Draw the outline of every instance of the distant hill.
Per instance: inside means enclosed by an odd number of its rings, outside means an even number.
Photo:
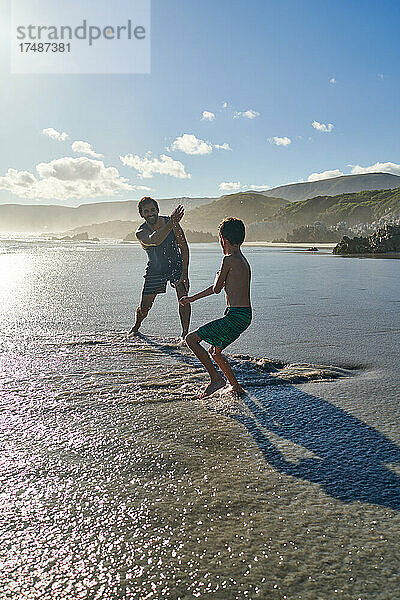
[[[129,221],[115,220],[89,225],[85,225],[57,233],[57,236],[71,236],[82,233],[87,232],[90,238],[97,237],[103,239],[124,239],[129,234],[136,231],[140,223],[139,221]],[[51,234],[47,233],[42,235],[46,237]]]
[[[62,232],[68,229],[112,221],[138,220],[137,203],[136,199],[127,201],[117,201],[83,204],[77,207],[70,207],[54,205],[44,205],[6,204],[0,205],[0,232]],[[213,200],[213,198],[194,198],[182,197],[167,199],[157,199],[162,213],[167,215],[179,204],[183,204],[185,208],[189,210]]]
[[[217,198],[192,198],[186,197],[163,199],[157,199],[162,214],[168,214],[179,204],[183,204],[186,210],[185,223],[190,229],[215,232],[216,227],[224,217],[233,215],[243,219],[247,224],[271,218],[277,210],[289,202],[296,202],[311,198],[331,196],[368,190],[376,190],[400,188],[400,176],[382,173],[351,175],[308,183],[300,183],[282,186],[261,193],[250,191],[227,195]],[[57,233],[76,228],[116,221],[138,221],[137,200],[122,201],[114,200],[109,202],[100,202],[84,204],[77,207],[53,205],[0,204],[0,232],[50,232]]]
[[[400,176],[384,173],[370,173],[372,174],[353,175],[349,175],[311,182],[298,183],[281,186],[268,190],[262,192],[263,195],[270,197],[283,198],[293,202],[299,201],[319,196],[333,196],[345,193],[352,193],[367,190],[376,190],[400,188]]]
[[[281,208],[289,204],[288,201],[278,198],[266,198],[259,194],[255,193],[236,193],[223,196],[210,203],[194,209],[186,213],[182,223],[183,227],[195,230],[208,231],[215,234],[219,224],[224,218],[232,216],[242,219],[247,224],[270,218]]]
[[[223,196],[209,203],[186,212],[182,222],[182,227],[193,232],[207,232],[216,235],[218,226],[225,217],[233,216],[241,219],[247,224],[271,218],[280,209],[290,204],[287,200],[272,198],[266,198],[258,194],[236,193]],[[90,237],[123,239],[137,229],[139,222],[128,220],[113,220],[105,222],[79,226],[62,231],[63,235],[73,235],[87,231]]]
[[[86,226],[82,226],[58,233],[56,237],[63,237],[67,236],[72,237],[86,233],[90,239],[94,238],[105,239],[112,239],[138,242],[135,233],[140,223],[139,221],[129,221],[115,220]],[[217,241],[217,236],[207,232],[192,231],[185,228],[186,237],[189,243],[207,243]],[[41,233],[42,237],[54,237],[52,233]]]
[[[297,227],[310,224],[316,221],[321,221],[328,225],[334,225],[344,220],[350,225],[375,221],[390,214],[394,218],[400,217],[400,187],[396,189],[367,191],[343,194],[335,196],[320,196],[287,205],[277,213],[277,220],[293,224]]]

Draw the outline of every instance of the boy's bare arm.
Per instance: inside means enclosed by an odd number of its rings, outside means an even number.
[[[204,297],[206,297],[213,294],[214,293],[213,288],[213,286],[209,286],[209,287],[202,291],[194,295],[190,296],[185,296],[180,299],[179,302],[181,305],[185,305],[193,302]]]
[[[213,286],[213,293],[219,294],[222,290],[224,288],[227,276],[231,268],[230,260],[229,257],[224,257],[221,265],[221,269],[217,273]]]
[[[214,284],[210,286],[204,290],[192,296],[185,296],[180,299],[180,304],[185,305],[207,296],[214,294],[219,294],[224,287],[226,278],[228,273],[230,269],[229,258],[225,256],[222,262],[221,269],[217,273]]]

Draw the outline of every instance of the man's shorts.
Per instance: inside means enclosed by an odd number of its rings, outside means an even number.
[[[160,273],[148,273],[144,275],[144,285],[142,293],[144,295],[152,295],[157,294],[166,293],[167,282],[169,281],[171,286],[175,287],[182,275],[182,270],[176,270],[169,273],[164,274]]]
[[[217,346],[221,351],[225,348],[239,337],[250,325],[252,318],[252,311],[251,307],[227,307],[224,313],[224,317],[210,322],[199,328],[196,332],[200,338],[213,346]]]

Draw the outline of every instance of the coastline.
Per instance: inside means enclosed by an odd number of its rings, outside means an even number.
[[[244,242],[243,246],[259,246],[266,247],[289,248],[306,248],[313,247],[317,246],[324,249],[334,248],[338,244],[334,243],[330,243],[308,242],[291,242],[293,243],[285,242],[281,243],[275,242],[269,242],[261,241],[259,242]]]
[[[251,241],[245,241],[243,246],[255,247],[286,248],[307,248],[317,246],[323,249],[332,249],[337,245],[336,243],[302,242],[285,242]],[[0,235],[0,241],[14,240],[12,241],[37,241],[44,242],[48,241],[57,242],[66,240],[53,240],[49,237],[42,236],[41,234],[31,233],[33,234],[25,233],[21,234],[17,233],[4,234],[4,233]],[[130,244],[140,246],[139,242],[134,240],[130,241],[127,241],[115,238],[101,238],[98,240],[71,240],[71,242],[75,242],[79,244],[83,242],[108,243],[112,242],[117,243]],[[216,244],[219,242],[193,242],[190,244]]]

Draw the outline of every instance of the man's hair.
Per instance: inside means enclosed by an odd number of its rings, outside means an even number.
[[[157,210],[159,210],[159,207],[157,201],[150,197],[144,196],[138,203],[138,210],[140,215],[142,216],[142,210],[145,204],[153,203]]]
[[[219,227],[219,233],[221,237],[228,241],[233,245],[241,245],[245,238],[245,226],[242,220],[231,217],[223,220]]]

